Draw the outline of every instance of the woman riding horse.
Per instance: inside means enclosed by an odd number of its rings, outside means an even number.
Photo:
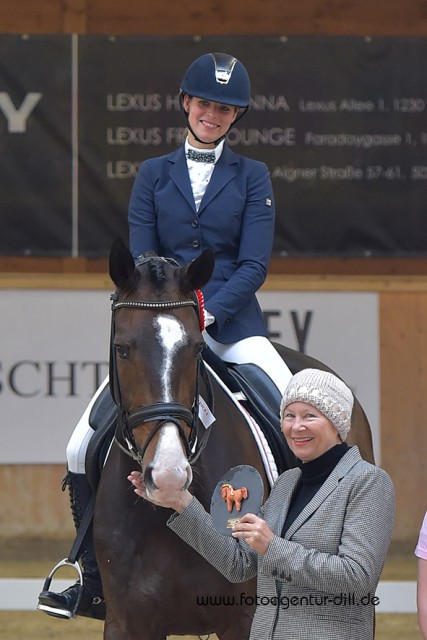
[[[233,56],[222,53],[208,53],[196,59],[187,70],[180,86],[180,103],[186,119],[188,132],[182,147],[168,155],[147,160],[141,164],[131,195],[129,211],[130,248],[135,259],[150,251],[175,260],[182,266],[194,259],[205,249],[211,249],[215,255],[215,267],[212,277],[203,289],[207,330],[203,334],[208,347],[224,361],[239,363],[254,362],[265,372],[282,394],[292,374],[268,339],[263,315],[255,294],[266,278],[273,243],[275,208],[268,167],[264,163],[235,154],[225,143],[229,129],[248,111],[250,100],[250,80],[244,65]],[[93,432],[87,421],[94,398],[76,428],[67,447],[68,473],[65,482],[69,487],[75,525],[78,530],[92,491],[85,475],[85,459],[87,446]],[[102,589],[90,529],[82,556],[84,588],[78,610],[81,615],[103,618]],[[66,618],[75,610],[79,589],[77,584],[59,594],[49,591],[40,593],[39,603],[47,613]]]

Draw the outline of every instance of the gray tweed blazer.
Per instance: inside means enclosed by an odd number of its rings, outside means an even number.
[[[275,534],[266,553],[260,556],[243,541],[224,536],[216,531],[210,516],[195,498],[181,514],[173,514],[167,525],[194,548],[231,582],[242,582],[257,574],[257,606],[249,640],[371,640],[374,636],[375,594],[392,534],[395,506],[393,482],[385,471],[362,460],[358,448],[354,445],[343,457],[315,495],[291,525],[283,539],[281,533],[292,495],[301,473],[299,469],[287,470],[278,479],[260,513]]]

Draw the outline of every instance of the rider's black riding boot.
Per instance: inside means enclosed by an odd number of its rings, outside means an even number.
[[[105,605],[102,594],[102,585],[94,550],[92,530],[92,524],[88,530],[82,545],[81,563],[83,570],[83,588],[80,602],[76,614],[99,619],[105,619]],[[59,594],[49,590],[42,591],[39,596],[39,608],[53,616],[63,618],[69,618],[75,609],[78,597],[81,590],[79,581]],[[70,493],[71,508],[75,526],[78,531],[84,514],[92,495],[92,490],[85,475],[68,472],[63,485],[63,490],[68,484]]]

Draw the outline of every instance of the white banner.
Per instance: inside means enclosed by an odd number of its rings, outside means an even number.
[[[0,290],[0,327],[2,338],[0,357],[1,438],[0,463],[9,464],[65,463],[65,448],[74,427],[96,389],[107,373],[110,323],[110,308],[109,291]],[[258,296],[266,316],[271,338],[317,358],[332,368],[347,381],[362,403],[373,428],[376,459],[379,460],[379,365],[378,298],[376,293],[310,293],[264,291]]]
[[[264,291],[257,295],[266,317],[271,339],[307,354],[326,364],[345,380],[358,398],[368,417],[373,433],[375,460],[378,464],[380,460],[380,397],[379,324],[378,293],[330,292],[282,292]]]
[[[1,440],[0,463],[65,463],[65,447],[76,423],[100,382],[108,374],[108,363],[110,308],[109,291],[1,290],[0,295],[0,323],[2,339],[0,355]]]

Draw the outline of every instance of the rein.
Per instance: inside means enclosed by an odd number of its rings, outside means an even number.
[[[199,325],[202,331],[203,299],[201,292],[195,291],[193,300],[151,301],[118,301],[118,293],[111,294],[112,306],[110,349],[110,386],[111,394],[119,410],[118,415],[118,423],[128,448],[126,449],[119,441],[116,434],[115,441],[121,450],[139,463],[141,467],[143,458],[150,443],[161,427],[166,423],[172,423],[177,427],[180,437],[184,444],[188,461],[192,464],[198,459],[207,442],[210,430],[205,428],[200,439],[197,436],[199,401],[199,376],[202,375],[208,386],[209,398],[209,404],[212,405],[213,392],[200,354],[197,359],[196,390],[193,405],[189,408],[178,402],[162,402],[140,407],[130,414],[123,405],[118,374],[116,351],[114,347],[115,323],[115,311],[124,308],[153,310],[157,309],[161,310],[179,308],[190,306],[194,307],[199,319]],[[157,421],[147,438],[141,451],[137,449],[133,435],[133,430],[140,424]],[[182,422],[186,423],[190,430],[190,437],[186,435]]]

